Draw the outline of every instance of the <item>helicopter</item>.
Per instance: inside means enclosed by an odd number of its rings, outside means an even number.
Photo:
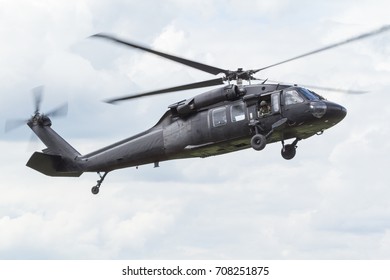
[[[253,77],[257,72],[378,34],[390,30],[390,25],[303,54],[268,66],[252,70],[237,69],[233,71],[212,66],[162,52],[106,34],[100,33],[90,36],[147,52],[184,65],[215,75],[222,75],[224,77],[153,91],[106,100],[109,104],[166,93],[220,85],[224,85],[170,105],[168,109],[154,126],[140,133],[87,154],[82,155],[64,139],[52,129],[51,117],[62,115],[68,107],[62,106],[46,114],[40,112],[40,104],[42,100],[42,88],[35,89],[35,113],[25,122],[47,147],[40,152],[34,152],[26,164],[30,168],[49,176],[68,177],[78,177],[85,172],[96,172],[99,177],[96,184],[91,190],[94,195],[98,194],[106,175],[113,170],[149,164],[159,167],[159,163],[164,161],[198,157],[202,158],[224,154],[249,148],[259,151],[263,150],[269,143],[282,142],[281,156],[288,161],[296,156],[297,143],[314,135],[319,135],[344,119],[348,111],[343,106],[327,100],[312,90],[302,86],[270,81]],[[291,144],[285,142],[293,138]],[[261,83],[251,83],[257,80]],[[247,80],[248,84],[242,82]]]

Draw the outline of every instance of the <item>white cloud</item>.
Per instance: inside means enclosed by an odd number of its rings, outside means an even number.
[[[388,69],[388,33],[260,73],[259,77],[336,87],[371,89],[371,94],[356,96],[320,92],[330,99],[343,104],[349,110],[345,120],[319,137],[314,137],[300,142],[297,157],[291,161],[284,161],[280,155],[280,144],[269,145],[262,153],[248,150],[212,158],[163,162],[157,170],[150,166],[121,170],[108,175],[100,194],[94,197],[89,193],[97,178],[96,174],[86,174],[78,178],[54,178],[44,176],[24,166],[31,153],[25,151],[29,133],[26,128],[2,137],[0,144],[2,156],[2,177],[0,203],[0,258],[63,258],[67,259],[106,258],[174,258],[205,259],[220,258],[331,259],[388,258],[390,250],[388,191],[386,168],[389,164],[388,125],[390,111],[387,107]],[[33,109],[29,89],[41,83],[48,85],[43,109],[49,109],[69,98],[70,111],[67,119],[54,122],[53,127],[80,151],[87,152],[153,125],[168,105],[199,92],[178,93],[116,106],[101,104],[100,99],[210,78],[207,74],[107,42],[85,38],[97,32],[110,32],[174,54],[224,68],[261,67],[386,24],[387,17],[381,0],[374,3],[329,1],[326,5],[302,2],[275,1],[271,4],[255,1],[232,1],[229,6],[220,1],[202,1],[207,7],[180,1],[157,2],[119,1],[1,1],[0,35],[8,40],[0,46],[1,78],[1,115],[3,119],[15,117],[28,118]]]

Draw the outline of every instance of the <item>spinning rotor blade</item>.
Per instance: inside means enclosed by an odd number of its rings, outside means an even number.
[[[173,92],[192,89],[201,88],[210,86],[219,85],[224,83],[224,79],[223,78],[219,78],[217,79],[207,80],[205,81],[179,86],[163,89],[144,93],[133,95],[126,96],[113,99],[106,100],[107,103],[111,103],[112,104],[121,101],[138,98],[142,97],[155,95],[165,93]]]
[[[52,117],[57,117],[66,116],[68,109],[68,104],[66,103],[50,111],[46,114],[40,112],[40,108],[43,98],[43,92],[44,88],[43,86],[39,86],[37,87],[32,89],[33,96],[34,100],[34,108],[35,110],[33,115],[28,119],[23,120],[21,119],[12,119],[6,120],[5,125],[5,131],[6,133],[21,126],[26,124],[30,121],[34,120],[35,118],[39,118],[43,116]]]
[[[223,84],[224,81],[239,80],[239,79],[248,80],[258,80],[252,75],[260,71],[308,56],[341,46],[346,44],[373,36],[390,30],[390,25],[385,25],[380,28],[330,45],[303,54],[265,67],[253,70],[248,70],[244,71],[242,68],[238,68],[236,71],[232,71],[208,65],[161,52],[150,49],[141,45],[119,39],[111,35],[100,33],[90,36],[110,40],[120,44],[145,51],[165,58],[185,65],[208,73],[216,75],[221,73],[225,74],[225,77],[211,80],[164,89],[133,95],[107,100],[108,103],[114,103],[120,101],[132,99],[164,93],[190,89],[200,88],[210,86]],[[307,86],[310,88],[314,88],[324,90],[353,93],[364,93],[365,91],[348,90],[314,86]],[[39,102],[37,100],[37,108],[39,108]]]
[[[352,94],[361,94],[368,93],[368,91],[358,90],[351,90],[338,88],[326,87],[319,86],[313,85],[307,85],[298,83],[290,83],[277,81],[265,79],[257,79],[255,80],[264,81],[268,81],[268,82],[277,84],[282,85],[293,85],[303,87],[309,89],[315,89],[327,91],[339,92],[343,93]]]
[[[328,91],[344,93],[351,94],[361,94],[368,93],[368,91],[358,90],[351,90],[338,88],[324,87],[312,85],[308,85],[298,84],[298,86],[300,86],[304,87],[308,89],[314,89]]]
[[[34,98],[35,112],[39,112],[41,103],[42,102],[43,96],[44,86],[39,86],[32,89],[32,90]]]
[[[5,125],[5,130],[4,128],[5,133],[7,133],[15,129],[28,123],[29,119],[24,120],[20,119],[9,119],[11,120],[6,120]],[[68,104],[66,103],[62,105],[53,110],[52,110],[46,114],[43,114],[49,117],[62,117],[67,115],[68,108]],[[39,111],[35,111],[35,114],[40,112]]]
[[[46,116],[53,117],[59,117],[66,116],[68,111],[68,103],[66,103],[52,110],[45,114]]]
[[[254,73],[276,66],[295,60],[314,54],[318,53],[334,48],[356,41],[385,32],[389,30],[390,29],[390,25],[385,25],[380,28],[367,33],[363,33],[363,34],[353,37],[343,41],[336,43],[330,45],[298,56],[267,66],[259,69],[254,70]]]
[[[127,41],[122,40],[108,34],[99,33],[91,36],[91,37],[95,37],[107,39],[116,42],[130,47],[139,49],[165,58],[185,65],[205,72],[216,75],[222,73],[228,74],[230,71],[226,70],[212,66],[179,57],[165,53],[153,50],[149,48]]]
[[[5,125],[5,127],[4,132],[7,133],[21,126],[25,125],[28,121],[29,120],[16,119],[12,119],[10,120],[6,120]]]
[[[39,113],[41,102],[42,104],[44,87],[43,85],[33,88],[32,90],[34,105],[34,114],[35,114]],[[10,119],[5,121],[5,127],[4,131],[7,133],[17,128],[26,124],[29,120],[15,119]]]

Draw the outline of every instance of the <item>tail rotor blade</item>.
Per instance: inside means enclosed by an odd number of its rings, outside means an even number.
[[[33,151],[39,150],[40,145],[38,136],[36,134],[32,133],[31,132],[30,138],[28,144],[27,148],[26,146],[26,151],[30,152]]]
[[[29,121],[27,120],[16,119],[12,119],[10,120],[6,120],[5,125],[5,127],[4,132],[7,133],[15,129],[24,125]]]
[[[68,111],[68,105],[69,104],[65,103],[58,107],[50,111],[46,114],[42,114],[40,111],[41,104],[43,99],[44,86],[39,86],[32,89],[35,110],[33,115],[28,119],[22,120],[24,119],[12,119],[6,120],[5,125],[4,131],[7,133],[11,131],[32,121],[36,122],[41,119],[41,117],[45,115],[48,117],[57,117],[66,116]]]
[[[43,86],[39,86],[32,89],[33,94],[34,98],[35,112],[39,112],[40,111],[40,107],[43,97],[44,86],[42,85]]]
[[[68,111],[68,103],[65,103],[60,106],[52,110],[45,114],[46,116],[53,117],[62,117],[67,115]]]

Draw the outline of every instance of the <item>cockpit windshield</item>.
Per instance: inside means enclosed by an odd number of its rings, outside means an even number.
[[[284,104],[286,105],[290,105],[299,103],[303,103],[304,102],[304,98],[300,95],[296,89],[292,89],[284,91]]]
[[[297,89],[301,95],[303,95],[307,100],[314,101],[323,100],[324,98],[312,91],[305,88],[300,88],[302,87],[298,88]]]

